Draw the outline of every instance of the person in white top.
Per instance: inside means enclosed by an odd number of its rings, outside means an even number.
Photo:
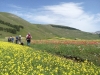
[[[20,34],[18,38],[19,44],[21,44],[21,40],[22,38]]]

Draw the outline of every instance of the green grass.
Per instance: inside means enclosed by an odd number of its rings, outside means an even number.
[[[96,65],[100,66],[100,46],[98,45],[71,45],[67,44],[69,45],[59,44],[55,45],[57,44],[32,44],[31,47],[41,51],[45,51],[49,53],[63,57],[70,58],[70,59],[77,58],[78,61],[83,61],[87,59],[88,61],[92,62]]]

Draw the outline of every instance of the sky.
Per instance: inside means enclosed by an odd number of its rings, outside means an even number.
[[[89,32],[93,32],[100,31],[100,0],[0,0],[0,12],[8,12],[16,15],[31,23],[36,24],[42,24],[46,25],[47,24],[51,24],[67,26],[72,27],[78,29],[82,31]]]

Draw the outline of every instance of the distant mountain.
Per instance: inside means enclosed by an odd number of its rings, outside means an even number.
[[[4,12],[0,12],[0,37],[2,38],[10,36],[13,36],[22,35],[24,38],[29,31],[32,35],[33,39],[48,39],[57,37],[60,38],[66,38],[70,39],[68,38],[73,39],[77,38],[82,39],[99,39],[99,38],[97,34],[87,33],[89,32],[84,32],[75,28],[70,27],[66,26],[58,25],[47,24],[49,25],[36,24],[32,24],[25,20],[21,18],[20,17],[10,13]]]
[[[100,31],[96,31],[95,34],[100,34]]]

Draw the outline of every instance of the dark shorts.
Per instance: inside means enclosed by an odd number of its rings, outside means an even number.
[[[32,40],[28,40],[26,41],[30,43],[31,41]]]

